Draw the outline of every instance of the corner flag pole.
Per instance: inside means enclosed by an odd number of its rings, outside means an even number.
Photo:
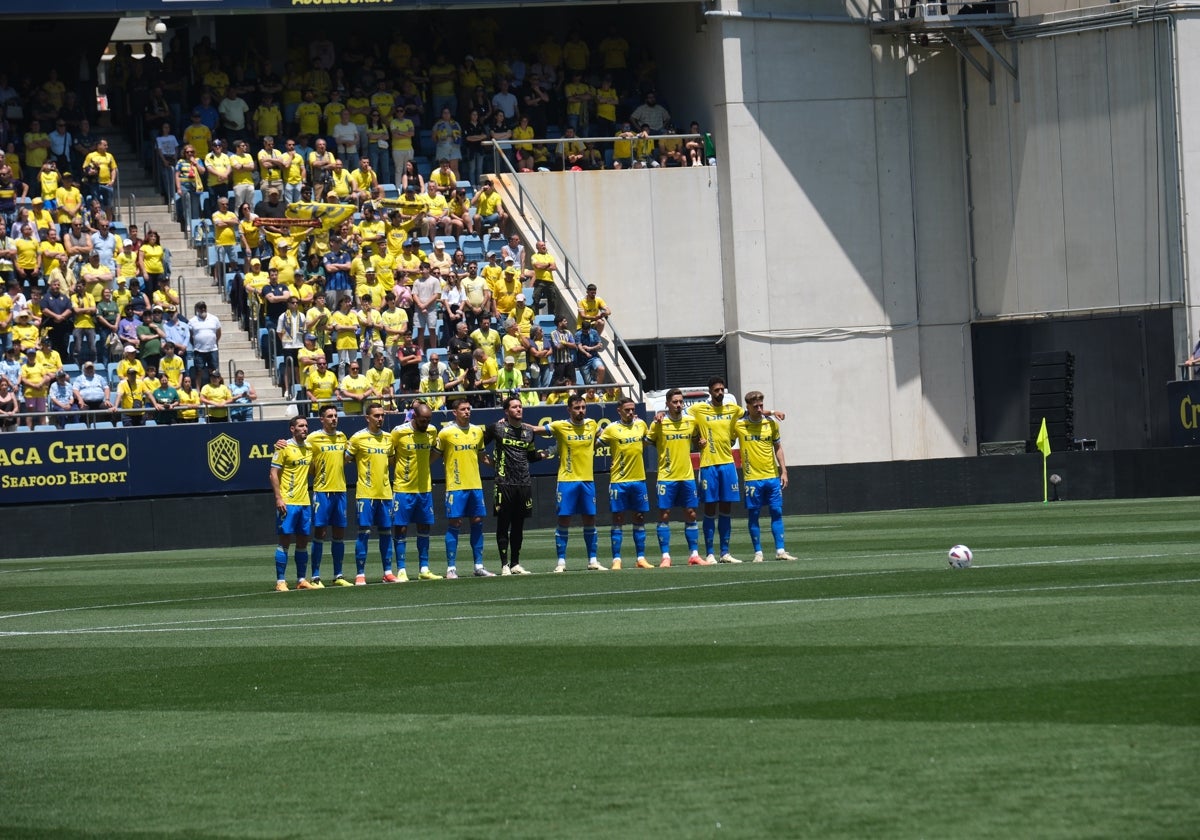
[[[1047,505],[1048,501],[1047,460],[1051,451],[1045,417],[1043,417],[1035,443],[1038,450],[1042,453],[1043,459],[1043,503]]]

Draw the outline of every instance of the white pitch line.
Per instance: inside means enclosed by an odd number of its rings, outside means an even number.
[[[454,616],[377,619],[362,621],[334,621],[298,624],[247,625],[200,627],[103,628],[37,631],[0,631],[0,636],[44,636],[206,632],[256,632],[268,629],[311,629],[346,626],[386,625],[503,620],[517,618],[546,618],[758,607],[781,606],[856,601],[1019,594],[1067,591],[1084,591],[1132,587],[1200,584],[1200,578],[1170,580],[1069,585],[1056,586],[999,588],[983,590],[970,590],[799,598],[710,604],[658,605],[544,612],[506,613],[477,616]]]
[[[924,573],[931,569],[895,569],[889,570],[858,571],[751,580],[722,581],[674,586],[656,587],[646,589],[554,594],[468,601],[445,602],[438,604],[404,604],[316,611],[307,610],[302,614],[310,616],[438,606],[446,607],[494,604],[555,599],[630,594],[646,594],[728,586],[899,574]],[[252,592],[225,595],[83,606],[0,615],[0,620],[40,616],[64,613],[144,606],[157,606],[275,595],[269,592]],[[1031,561],[1007,564],[975,564],[975,568],[1001,568],[1082,563],[1096,561],[1158,558],[1172,555],[1158,553],[1150,554],[1076,558],[1047,561]],[[282,618],[301,613],[282,613],[259,616],[240,616],[227,619],[204,618],[188,621],[177,621],[113,626],[113,629],[149,627],[190,623],[210,623],[223,620],[236,621],[252,618]],[[866,558],[900,555],[859,555]]]

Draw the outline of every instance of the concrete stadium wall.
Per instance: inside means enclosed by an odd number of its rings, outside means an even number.
[[[1195,200],[1200,194],[1200,13],[1193,12],[1189,15],[1176,17],[1176,79],[1178,87],[1180,167],[1184,176],[1183,194]],[[1192,345],[1192,340],[1200,326],[1200,273],[1190,271],[1190,260],[1182,266],[1181,274],[1186,279],[1184,294],[1188,305],[1186,323],[1176,323],[1176,352],[1179,359],[1185,359]],[[1200,245],[1200,217],[1194,212],[1188,213],[1185,205],[1182,224],[1183,250],[1185,255],[1193,254]]]
[[[997,68],[994,105],[989,104],[989,83],[974,70],[966,73],[971,187],[975,213],[976,303],[980,316],[991,316],[1159,304],[1181,300],[1182,290],[1177,233],[1179,229],[1169,30],[1165,23],[1019,41],[1019,102],[1014,102],[1014,80]]]
[[[236,495],[149,500],[137,503],[101,501],[54,506],[54,528],[11,529],[0,542],[0,559],[271,545],[275,542],[272,497],[268,492]],[[1041,458],[1036,454],[845,464],[790,468],[790,487],[785,493],[785,514],[794,515],[949,506],[1041,502]],[[1200,447],[1183,448],[1051,453],[1047,468],[1064,479],[1059,488],[1062,499],[1076,500],[1181,496],[1194,494],[1195,476],[1200,470]],[[535,479],[533,529],[554,526],[555,482],[552,476]],[[37,522],[45,519],[45,507],[6,508],[6,516],[13,522]],[[485,521],[487,536],[485,557],[494,564],[494,518]],[[444,562],[440,545],[444,519],[434,525],[434,565]],[[788,545],[798,556],[804,554],[802,528],[794,528]],[[270,572],[271,556],[246,556],[246,563],[261,563],[265,575]],[[738,505],[735,527],[744,534],[743,511]],[[598,476],[597,496],[607,496],[606,480]],[[578,530],[572,537],[572,557],[579,558]],[[372,540],[370,570],[378,570],[376,548]],[[649,551],[656,553],[655,537],[649,534]],[[682,545],[677,521],[673,542]],[[607,555],[607,541],[602,533],[602,557]],[[609,522],[606,512],[599,518],[602,528]],[[350,527],[347,539],[353,541],[355,529]],[[552,558],[538,557],[539,564]]]

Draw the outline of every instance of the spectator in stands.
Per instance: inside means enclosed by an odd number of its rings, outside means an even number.
[[[118,167],[116,159],[109,153],[107,140],[101,139],[98,143],[95,150],[84,159],[83,165],[85,174],[95,184],[96,196],[106,210],[112,206],[113,194],[118,175]]]
[[[19,410],[19,406],[16,394],[7,378],[0,378],[0,430],[7,432],[14,431],[18,424],[17,414]]]
[[[121,421],[123,426],[143,426],[145,422],[144,407],[155,407],[152,393],[145,384],[138,369],[131,366],[125,370],[125,374],[118,384],[116,398],[116,408],[121,411]]]
[[[415,393],[419,392],[420,374],[420,364],[422,360],[422,351],[412,338],[411,333],[406,332],[401,337],[398,353],[399,375],[401,390],[406,393]]]
[[[177,392],[178,401],[177,422],[182,423],[197,423],[199,419],[198,407],[200,403],[200,396],[198,391],[194,389],[192,377],[186,374]]]
[[[209,422],[229,422],[229,406],[233,400],[231,391],[224,383],[219,370],[212,370],[209,375],[209,382],[200,389],[200,403],[208,408],[206,412]]]
[[[476,209],[474,234],[480,235],[489,229],[494,235],[499,233],[502,228],[507,226],[508,215],[504,209],[501,197],[495,189],[491,177],[484,176],[480,189],[472,200],[472,204]]]
[[[482,395],[477,395],[474,399],[478,407],[492,407],[495,403],[495,394],[499,370],[496,357],[488,355],[484,348],[480,347],[474,351],[473,360],[472,380],[468,389],[489,392]]]
[[[57,275],[50,279],[49,291],[42,300],[42,329],[60,357],[67,357],[69,341],[74,328],[73,318],[74,314],[70,297],[64,292],[62,279]]]
[[[234,380],[232,384],[228,386],[232,399],[230,413],[230,420],[237,422],[245,422],[253,419],[253,412],[252,403],[258,400],[256,392],[252,385],[245,381],[245,372],[240,369],[235,371]]]
[[[88,361],[83,364],[81,374],[77,376],[73,383],[75,397],[80,408],[84,410],[83,421],[92,427],[99,418],[113,420],[111,412],[114,407],[111,398],[111,391],[107,377],[97,374],[94,362]]]
[[[547,314],[553,312],[555,307],[555,273],[558,269],[554,256],[548,253],[546,242],[539,240],[536,244],[536,250],[530,259],[531,268],[525,273],[533,279],[533,296],[532,307],[536,313],[541,311],[542,303],[545,302]]]
[[[155,422],[159,425],[173,425],[177,419],[177,409],[179,405],[179,393],[171,383],[166,372],[160,372],[157,387],[151,392],[156,407]]]
[[[412,293],[414,306],[413,327],[413,337],[422,350],[435,345],[436,337],[436,328],[442,293],[440,281],[431,272],[428,262],[421,264],[421,276],[413,285]]]
[[[645,131],[652,135],[662,134],[670,119],[670,113],[657,100],[656,92],[652,90],[646,93],[643,104],[634,110],[630,116],[630,122],[639,131]]]
[[[463,134],[462,127],[452,116],[452,111],[450,107],[443,107],[440,112],[440,119],[432,126],[432,139],[435,144],[435,156],[439,159],[447,159],[456,176],[460,173],[460,162],[462,158],[462,151],[461,147]]]
[[[250,112],[248,104],[237,93],[235,88],[230,87],[224,91],[224,96],[217,107],[221,120],[221,136],[232,141],[247,141],[249,136],[247,132],[247,118]]]
[[[0,380],[6,380],[15,392],[20,386],[20,378],[23,356],[21,348],[13,344],[5,348],[3,357],[0,361]]]
[[[139,357],[144,367],[148,370],[152,367],[157,368],[162,355],[162,344],[165,334],[162,326],[163,310],[162,306],[156,304],[148,315],[137,328],[137,334],[139,350]]]
[[[50,384],[47,396],[47,407],[53,424],[60,430],[65,428],[66,424],[75,422],[74,412],[79,406],[76,400],[75,394],[65,370],[59,369],[56,374],[54,381]]]
[[[83,282],[78,281],[70,300],[74,316],[72,337],[75,359],[78,364],[96,358],[96,301],[87,291]]]
[[[206,207],[202,209],[204,214],[211,217],[218,211],[220,200],[226,199],[225,211],[232,213],[228,205],[229,194],[232,186],[232,160],[226,152],[222,139],[213,139],[212,148],[204,157],[203,164],[205,172],[208,197]],[[233,232],[236,238],[236,226]],[[232,261],[225,265],[234,265]],[[233,213],[235,225],[237,220]]]
[[[586,386],[604,382],[605,368],[600,358],[600,353],[603,347],[599,334],[593,327],[590,320],[584,319],[573,340],[576,346],[576,367],[582,376]]]
[[[234,144],[234,153],[230,156],[231,178],[231,184],[234,194],[234,202],[241,214],[243,205],[253,207],[255,188],[254,178],[256,167],[255,158],[250,154],[248,142],[244,139],[238,139]]]
[[[358,361],[352,361],[348,367],[348,373],[341,380],[338,386],[337,395],[342,402],[343,410],[347,415],[362,414],[364,409],[364,402],[370,394],[370,386],[368,380],[360,371],[360,365]]]
[[[193,381],[208,383],[213,372],[219,372],[219,344],[222,334],[221,322],[217,317],[208,313],[206,302],[200,301],[195,304],[193,317],[188,321],[194,356]]]
[[[611,310],[603,298],[597,297],[597,286],[593,283],[589,283],[586,288],[585,297],[580,300],[577,307],[577,327],[582,327],[582,323],[585,319],[591,321],[597,332],[602,333],[605,325],[611,316]]]
[[[468,113],[466,122],[462,128],[463,135],[462,152],[462,158],[465,169],[462,174],[464,179],[470,181],[473,185],[479,183],[491,152],[483,146],[484,141],[489,139],[488,127],[482,115],[477,111],[473,109]],[[457,182],[457,174],[452,172]]]
[[[551,359],[554,351],[550,341],[541,327],[536,325],[531,327],[528,338],[529,346],[528,350],[529,358],[527,369],[527,375],[530,387],[542,388],[547,387],[551,384],[554,371],[554,365]]]
[[[401,192],[406,192],[411,188],[414,192],[418,196],[425,192],[425,182],[423,177],[419,171],[414,160],[410,159],[404,163],[404,167],[399,177],[397,185]]]

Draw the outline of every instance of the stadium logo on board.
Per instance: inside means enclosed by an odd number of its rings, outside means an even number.
[[[208,441],[207,447],[208,465],[213,475],[220,481],[228,481],[237,473],[240,466],[240,444],[236,439],[224,433]]]

